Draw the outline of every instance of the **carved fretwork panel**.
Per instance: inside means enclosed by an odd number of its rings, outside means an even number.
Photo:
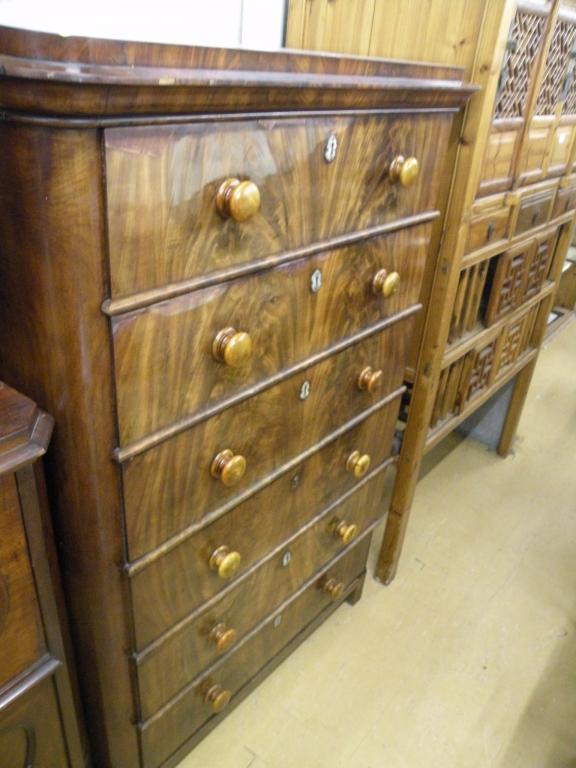
[[[562,100],[562,92],[565,81],[571,53],[576,39],[576,26],[565,20],[559,20],[556,25],[546,61],[545,70],[536,106],[535,115],[554,115],[557,104]]]
[[[527,261],[530,257],[530,251],[523,251],[515,254],[505,253],[499,259],[495,271],[485,318],[486,325],[490,325],[504,315],[516,308],[524,300]]]
[[[523,335],[523,330],[525,322],[525,317],[521,319],[504,330],[504,338],[501,352],[499,370],[505,369],[514,363],[518,357],[520,350],[520,346]]]
[[[537,60],[542,42],[546,24],[546,17],[534,14],[522,9],[518,9],[514,18],[503,64],[500,85],[497,97],[494,115],[495,119],[522,117],[524,113],[533,66]]]
[[[468,391],[468,399],[485,390],[491,384],[491,375],[494,365],[496,343],[496,339],[494,341],[479,351],[476,355],[470,377]]]
[[[541,289],[547,274],[550,262],[551,250],[549,241],[545,241],[538,246],[533,255],[528,268],[525,295],[526,298],[536,294]]]

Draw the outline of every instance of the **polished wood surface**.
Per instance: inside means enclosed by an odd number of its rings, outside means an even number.
[[[68,755],[53,682],[49,677],[35,687],[26,692],[5,709],[0,705],[0,752],[3,764],[8,768],[28,768],[37,765],[43,768],[67,768],[72,765]]]
[[[316,518],[337,503],[337,499],[354,492],[356,487],[365,488],[357,476],[346,484],[340,494],[334,493],[336,500],[326,505],[304,495],[279,503],[279,508],[261,506],[270,499],[273,503],[297,475],[292,475],[266,491],[263,500],[256,497],[242,504],[210,526],[197,533],[135,574],[131,582],[137,648],[142,648],[203,603],[229,588],[228,582],[247,573],[272,552],[276,552],[283,542],[291,540],[313,520],[318,520],[304,541],[298,541],[291,545],[293,554],[298,551],[307,568],[314,567],[340,548],[344,542],[333,534],[331,527],[333,515],[327,520]],[[277,562],[272,562],[268,568],[263,587],[275,600],[279,590],[294,588],[294,564],[289,570],[277,572]],[[212,553],[220,547],[240,555],[239,565],[227,579],[218,578],[210,563]],[[351,510],[349,522],[360,523],[362,528],[381,512],[379,503],[366,503],[369,495],[359,493],[355,502],[360,509]],[[382,436],[391,442],[392,422],[399,405],[398,399],[390,413]],[[340,455],[337,470],[345,474],[345,456]],[[376,472],[386,466],[387,462],[381,462],[374,467]],[[377,485],[376,481],[370,485],[374,494],[378,498]]]
[[[211,636],[214,627],[223,620],[236,630],[235,642],[226,651],[231,650],[243,642],[247,635],[269,620],[270,615],[276,614],[283,601],[281,594],[271,597],[265,590],[262,575],[256,571],[251,573],[248,579],[217,602],[211,604],[197,616],[179,625],[175,631],[165,637],[146,652],[137,656],[137,671],[140,689],[143,721],[148,719],[190,682],[201,675],[202,671],[217,663],[223,653],[215,653]],[[316,589],[327,580],[328,575],[347,586],[363,570],[366,545],[367,539],[338,555],[316,573],[303,581],[296,592],[306,591],[310,594],[316,594]],[[254,599],[246,605],[246,596],[249,592],[254,594]]]
[[[79,703],[71,666],[72,656],[67,634],[67,624],[52,537],[52,529],[46,505],[44,479],[39,459],[46,451],[52,433],[53,419],[38,409],[33,401],[0,382],[0,747],[3,764],[17,768],[39,765],[79,768],[89,763],[79,724]]]
[[[398,313],[417,304],[429,240],[430,224],[423,224],[337,250],[324,252],[268,271],[187,294],[113,319],[116,390],[121,444],[129,444],[160,428],[224,402],[233,395],[242,393],[317,355]],[[231,327],[250,336],[252,353],[242,364],[232,366],[213,358],[213,340],[222,332],[217,330]],[[382,270],[389,276],[399,274],[401,283],[388,298],[371,290],[373,277]]]
[[[542,4],[513,0],[485,3],[486,13],[478,38],[472,81],[485,86],[482,95],[474,98],[463,126],[449,205],[444,219],[445,235],[437,261],[418,364],[412,378],[411,398],[397,477],[378,566],[378,578],[389,584],[396,572],[423,455],[509,381],[517,377],[497,452],[505,456],[510,450],[546,324],[558,276],[555,266],[566,252],[574,215],[573,197],[565,190],[573,185],[565,175],[571,173],[574,160],[573,115],[576,110],[576,92],[570,61],[576,18],[560,0]]]
[[[345,598],[359,599],[372,529],[382,515],[381,500],[413,316],[418,313],[421,276],[453,114],[471,93],[455,68],[309,55],[233,52],[55,37],[4,29],[0,31],[0,105],[3,111],[0,235],[3,245],[0,327],[9,342],[0,370],[53,412],[59,425],[48,461],[49,482],[97,768],[170,767]],[[194,656],[182,645],[176,662],[162,649],[210,616],[206,651]],[[281,601],[295,604],[284,634],[268,630]],[[227,663],[237,653],[236,678],[208,680],[212,663]],[[350,551],[358,558],[352,571],[330,572],[331,564]],[[198,709],[184,691],[203,679]],[[314,585],[314,601],[299,598]]]
[[[339,235],[433,209],[440,180],[438,165],[441,158],[434,150],[435,141],[442,145],[447,139],[452,115],[435,112],[415,119],[404,115],[333,116],[292,118],[287,115],[278,119],[113,129],[106,131],[106,161],[112,297],[123,296],[192,278],[242,267],[270,255],[285,252]],[[260,210],[245,222],[220,217],[215,202],[220,184],[232,174],[255,183],[261,192]],[[421,169],[414,185],[406,189],[389,178],[389,167],[399,153],[417,157]],[[326,161],[326,148],[331,137],[337,140],[334,160]]]
[[[39,660],[45,653],[46,649],[41,620],[27,548],[16,482],[14,475],[5,475],[0,478],[0,647],[3,651],[0,655],[0,689],[8,682]]]
[[[292,600],[270,614],[264,624],[246,638],[243,644],[232,651],[228,656],[209,668],[208,672],[196,682],[182,688],[180,694],[164,709],[143,723],[140,729],[146,766],[157,766],[187,737],[192,735],[212,714],[205,701],[206,692],[214,683],[234,694],[256,674],[267,658],[273,656],[331,602],[330,595],[322,589],[328,578],[335,578],[347,587],[362,570],[367,554],[366,547],[360,543],[347,557],[318,577]],[[345,594],[344,586],[337,599],[342,600]],[[146,688],[157,702],[157,694],[152,694],[152,688]]]
[[[340,432],[360,421],[383,399],[400,386],[410,325],[397,323],[390,328],[372,336],[235,405],[122,463],[123,493],[130,559],[134,559],[187,527],[221,513],[269,480],[304,458],[303,454],[338,436]],[[240,481],[233,485],[226,485],[212,477],[211,469],[214,458],[225,448],[245,458],[246,470]],[[368,364],[384,370],[384,383],[374,395],[358,389],[357,377]]]

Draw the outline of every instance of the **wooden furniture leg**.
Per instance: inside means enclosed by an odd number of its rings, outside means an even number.
[[[530,384],[537,360],[535,357],[531,362],[524,367],[517,376],[515,382],[512,396],[503,425],[497,449],[498,456],[505,457],[509,455],[529,388]]]

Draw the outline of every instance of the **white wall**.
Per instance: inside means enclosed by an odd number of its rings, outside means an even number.
[[[75,0],[0,0],[0,24],[61,34],[196,45],[228,47],[242,47],[273,50],[282,47],[286,0],[165,0]]]

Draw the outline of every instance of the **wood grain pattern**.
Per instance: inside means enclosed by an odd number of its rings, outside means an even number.
[[[330,604],[329,598],[321,592],[322,576],[319,581],[313,584],[293,601],[276,614],[282,616],[280,626],[274,627],[274,616],[231,655],[209,670],[203,679],[183,690],[170,706],[140,726],[145,768],[154,768],[160,764],[188,737],[211,716],[210,708],[203,701],[207,687],[215,681],[236,695],[265,664],[267,660],[276,654],[323,609],[327,609]],[[349,578],[354,568],[358,569],[360,557],[354,558],[354,550],[351,554],[350,573],[346,567],[335,571],[336,575]],[[367,547],[359,545],[364,561],[367,555]]]
[[[125,295],[255,261],[265,256],[419,212],[433,210],[440,177],[438,165],[447,141],[451,117],[447,113],[413,117],[395,116],[340,117],[285,119],[161,127],[117,128],[106,131],[106,155],[112,296]],[[260,189],[261,211],[249,221],[223,220],[215,208],[215,197],[220,184],[228,177],[252,180]],[[417,156],[421,165],[419,181],[407,190],[387,179],[388,164],[399,154]],[[335,135],[339,144],[334,161],[328,164],[323,155],[329,136]]]
[[[26,539],[21,515],[16,483],[14,475],[5,475],[0,478],[0,643],[2,650],[0,657],[0,688],[39,660],[46,651],[44,635],[28,554]]]
[[[549,219],[555,195],[555,189],[551,189],[546,191],[538,192],[536,194],[522,197],[517,218],[515,232],[516,235],[523,234],[536,227],[546,223]]]
[[[175,623],[212,609],[228,592],[213,594],[213,604],[202,603],[203,580],[189,578],[194,566],[182,555],[207,524],[238,532],[219,520],[241,520],[241,506],[304,463],[323,477],[315,451],[326,448],[332,462],[348,428],[362,435],[367,418],[389,433],[391,420],[376,418],[389,400],[399,395],[411,309],[386,330],[381,321],[345,339],[347,347],[329,344],[302,369],[292,366],[288,379],[248,385],[245,398],[210,416],[206,409],[193,427],[185,404],[154,416],[161,428],[126,446],[121,445],[117,421],[110,313],[119,316],[127,305],[109,299],[136,298],[140,308],[158,299],[160,289],[179,295],[245,274],[271,267],[270,258],[296,261],[328,249],[333,233],[360,241],[391,225],[400,230],[406,212],[433,218],[441,152],[446,145],[452,114],[470,92],[454,68],[305,55],[230,52],[65,38],[0,29],[0,106],[4,119],[0,125],[0,234],[3,262],[0,290],[0,331],[10,341],[0,363],[0,373],[27,391],[56,417],[58,428],[48,463],[50,488],[97,768],[140,768],[165,757],[170,766],[215,719],[197,721],[194,708],[175,709],[154,737],[151,718],[136,729],[140,711],[137,670],[129,651],[164,632],[176,637]],[[253,568],[228,587],[231,593],[254,576],[253,591],[242,598],[247,617],[257,593],[253,622],[303,587],[332,557],[345,551],[344,542],[325,530],[331,507],[320,521],[315,504],[336,504],[366,535],[358,570],[341,595],[359,598],[369,537],[381,511],[382,460],[389,448],[373,426],[370,442],[381,461],[377,469],[338,494],[318,484],[310,494],[309,518],[291,519],[293,544],[272,531],[272,551],[253,549]],[[238,231],[213,211],[213,193],[226,176],[249,177],[256,166],[263,208]],[[245,666],[235,688],[233,704],[334,608],[317,608],[276,646],[264,627],[258,634],[256,667]],[[246,453],[249,473],[236,489],[224,488],[210,472],[213,454],[227,448]],[[422,177],[412,189],[389,188],[384,179],[387,165],[396,154],[413,154],[422,147]],[[367,365],[384,370],[381,395],[357,389],[358,375]],[[327,129],[341,131],[332,176],[323,157]],[[125,139],[115,172],[105,142],[122,135]],[[292,547],[292,564],[278,577],[278,557]],[[126,209],[110,206],[107,192],[125,194]],[[185,657],[170,685],[186,685]],[[242,519],[242,531],[248,531],[261,510]],[[139,185],[152,209],[137,206]],[[134,228],[115,240],[114,231],[128,222]],[[145,602],[156,607],[157,617],[145,613]]]
[[[113,319],[116,392],[121,445],[126,445],[151,432],[221,402],[342,341],[417,302],[429,243],[430,225],[422,225],[343,249],[328,252],[245,278],[198,291]],[[247,364],[235,368],[218,361],[213,356],[212,345],[218,331],[228,327],[249,333],[254,353]],[[381,268],[400,274],[400,289],[388,299],[374,293],[371,281]],[[313,277],[319,281],[319,288],[315,293],[310,283]]]
[[[217,513],[242,494],[252,492],[273,473],[279,471],[302,453],[338,430],[350,420],[359,417],[388,393],[397,388],[402,380],[404,356],[411,328],[409,324],[400,323],[310,368],[135,457],[122,465],[126,527],[130,560],[144,553],[151,544],[158,544],[180,530]],[[229,488],[211,476],[210,467],[215,455],[227,448],[247,459],[246,475],[238,485]],[[381,393],[375,395],[358,389],[357,378],[367,365],[384,371]],[[302,386],[309,388],[309,396],[301,400]]]
[[[219,657],[212,651],[209,634],[215,623],[222,621],[238,631],[238,639],[234,647],[238,647],[249,634],[258,629],[262,622],[285,621],[281,597],[272,594],[258,571],[253,571],[247,580],[201,612],[198,617],[181,625],[178,630],[137,658],[137,671],[140,690],[141,714],[143,720],[147,720],[190,682],[201,675],[202,671],[219,662]],[[368,541],[365,536],[358,544],[331,560],[327,568],[323,567],[302,583],[296,593],[305,593],[312,597],[316,605],[326,605],[329,601],[328,596],[317,589],[325,573],[348,586],[364,568]],[[269,648],[263,648],[262,658],[271,655]],[[288,599],[289,604],[294,601],[291,595]]]
[[[0,751],[3,763],[8,768],[32,768],[37,765],[43,768],[71,768],[72,764],[68,756],[60,719],[57,700],[52,679],[48,678],[5,708],[0,707]]]
[[[0,326],[3,338],[11,339],[0,355],[0,375],[54,415],[58,426],[47,461],[49,487],[63,565],[63,578],[73,619],[71,623],[86,697],[88,727],[100,734],[92,743],[98,765],[138,766],[138,743],[130,724],[134,713],[129,664],[123,649],[130,646],[128,590],[119,568],[123,553],[118,471],[109,456],[116,442],[113,420],[111,360],[107,322],[100,309],[106,277],[103,267],[102,168],[98,132],[50,129],[2,123],[0,130],[1,145],[12,149],[1,153],[0,196],[2,213],[0,224],[3,257],[0,287]]]
[[[224,545],[240,553],[242,560],[234,579],[242,578],[262,560],[294,537],[310,523],[336,504],[339,498],[352,492],[364,482],[347,475],[346,460],[353,450],[361,448],[365,453],[372,447],[365,442],[353,443],[353,434],[347,443],[340,442],[335,448],[330,465],[323,455],[286,476],[256,496],[240,505],[211,525],[192,536],[132,577],[132,590],[134,605],[137,650],[143,648],[187,614],[229,587],[230,582],[221,579],[208,567],[209,558],[217,547]],[[323,561],[323,552],[338,551],[343,542],[331,532],[325,521],[317,525],[314,537],[317,542],[309,557],[305,557],[307,569]],[[326,474],[331,473],[337,490],[307,496],[305,492],[306,484],[301,481],[302,473],[318,471],[318,464],[323,464]],[[381,417],[383,438],[388,440],[386,450],[372,456],[374,470],[385,467],[399,405],[398,398]],[[371,520],[381,512],[377,503],[364,505]],[[301,491],[294,488],[294,479],[305,486]],[[354,521],[364,522],[358,515],[354,515]],[[267,573],[274,572],[274,566],[268,566]],[[272,501],[277,506],[263,506]],[[249,610],[244,599],[245,611]]]

